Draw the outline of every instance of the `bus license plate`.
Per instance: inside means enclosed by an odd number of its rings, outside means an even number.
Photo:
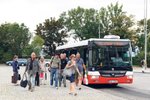
[[[118,81],[116,80],[109,80],[109,83],[118,83]]]

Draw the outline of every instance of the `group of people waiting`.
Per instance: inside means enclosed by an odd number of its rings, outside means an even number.
[[[50,72],[50,84],[51,86],[55,85],[54,86],[57,90],[59,85],[60,88],[63,82],[63,86],[66,87],[66,80],[67,78],[70,82],[70,90],[69,94],[71,95],[75,95],[76,97],[77,93],[75,91],[75,86],[78,86],[78,89],[81,90],[81,86],[83,78],[83,73],[84,69],[86,72],[86,68],[84,62],[82,58],[80,58],[80,53],[75,54],[71,54],[69,58],[67,58],[65,53],[58,54],[56,53],[51,59],[49,65],[48,71]],[[39,61],[36,57],[36,55],[34,52],[31,54],[31,58],[28,59],[24,74],[28,73],[27,74],[27,78],[29,87],[28,90],[32,92],[34,91],[35,85],[39,85],[39,83],[42,84],[46,84],[47,75],[47,71],[45,63],[44,57],[40,57]],[[19,68],[17,60],[19,58],[16,56],[14,56],[13,65],[12,63],[13,68],[13,72],[18,78],[19,72],[18,73]],[[66,70],[64,69],[70,69],[71,73],[71,75],[69,76],[65,75],[64,71]],[[40,77],[40,81],[39,79]]]

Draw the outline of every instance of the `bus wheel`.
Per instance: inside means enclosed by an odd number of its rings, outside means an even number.
[[[115,84],[111,84],[112,87],[115,87],[119,84],[117,83]]]

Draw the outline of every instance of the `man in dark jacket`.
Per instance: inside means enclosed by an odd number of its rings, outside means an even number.
[[[63,80],[63,84],[65,88],[66,86],[66,77],[63,73],[65,66],[66,68],[67,62],[68,62],[66,58],[66,54],[65,53],[61,53],[63,54],[60,54],[61,63],[59,77],[59,85],[61,88],[62,78]]]
[[[25,71],[26,72],[28,73],[28,81],[29,89],[32,93],[34,91],[35,85],[35,77],[37,72],[39,72],[39,63],[37,59],[36,58],[36,54],[33,52],[32,51],[31,58],[28,59]]]

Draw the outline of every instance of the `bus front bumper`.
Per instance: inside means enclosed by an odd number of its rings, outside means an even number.
[[[133,83],[133,76],[129,76],[117,77],[106,77],[98,76],[88,75],[88,84],[124,84],[122,83],[126,84],[130,84]]]

